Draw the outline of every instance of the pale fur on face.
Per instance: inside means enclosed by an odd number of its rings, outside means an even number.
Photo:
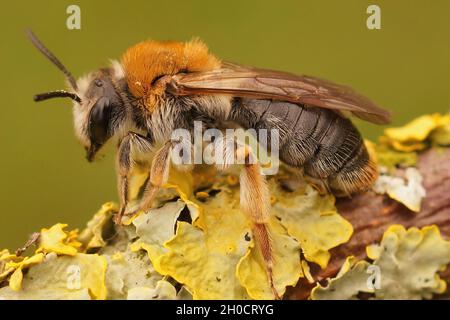
[[[112,68],[114,72],[114,78],[118,80],[125,78],[125,72],[123,67],[120,62],[119,62],[116,60],[110,60],[110,63]]]
[[[78,89],[77,94],[81,99],[81,104],[74,101],[73,106],[73,110],[74,126],[75,134],[78,139],[84,147],[90,147],[90,141],[87,135],[87,127],[89,114],[92,107],[95,103],[95,101],[93,102],[86,99],[86,93],[91,82],[93,77],[93,72],[79,78],[77,81],[77,85]]]
[[[90,85],[94,79],[95,71],[90,73],[77,79],[77,85],[78,89],[77,94],[81,99],[81,104],[74,102],[73,107],[74,126],[75,134],[84,147],[90,147],[91,143],[87,134],[87,127],[89,119],[89,115],[92,108],[95,105],[96,101],[89,100],[86,95]],[[122,65],[116,60],[110,60],[111,66],[113,73],[113,81],[119,81],[125,78],[125,74]],[[116,135],[121,136],[125,135],[133,125],[132,125],[130,117],[128,117],[124,123],[117,127]]]

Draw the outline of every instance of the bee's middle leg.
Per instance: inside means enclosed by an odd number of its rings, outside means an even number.
[[[139,205],[137,209],[136,209],[131,212],[127,213],[127,215],[132,215],[140,211],[145,211],[151,208],[154,199],[160,188],[163,184],[167,182],[169,174],[170,160],[170,156],[172,148],[172,141],[169,140],[157,151],[152,161],[149,178],[145,186],[144,194]]]

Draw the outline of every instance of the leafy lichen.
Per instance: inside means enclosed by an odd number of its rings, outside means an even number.
[[[263,260],[253,241],[249,220],[239,207],[239,187],[228,183],[227,177],[210,187],[214,192],[200,200],[188,196],[176,185],[167,185],[180,197],[162,201],[162,206],[131,218],[128,225],[117,229],[108,240],[104,238],[117,206],[108,202],[98,211],[80,234],[76,230],[68,231],[65,224],[57,224],[47,229],[42,229],[36,254],[28,258],[19,258],[3,250],[1,261],[8,261],[2,272],[4,279],[8,280],[10,286],[0,289],[0,297],[11,298],[33,298],[34,281],[48,281],[36,298],[48,289],[55,298],[55,292],[61,292],[61,298],[69,298],[124,299],[128,297],[138,298],[139,294],[146,296],[173,297],[173,290],[167,288],[177,282],[196,299],[272,299],[273,295],[268,282]],[[277,200],[274,204],[270,226],[274,247],[274,284],[279,293],[283,294],[288,286],[296,285],[308,263],[300,259],[302,252],[308,261],[315,262],[324,267],[329,259],[328,250],[348,240],[352,232],[351,225],[337,214],[332,195],[321,196],[310,186],[292,192],[284,191],[272,181]],[[72,264],[79,266],[81,270],[79,275],[83,280],[76,292],[67,287],[67,275],[65,270],[59,273],[60,277],[51,281],[40,274],[40,269],[54,273],[51,268],[67,269]],[[32,269],[22,278],[22,271],[34,265]],[[165,294],[153,294],[163,287]],[[173,279],[163,284],[164,279]],[[62,292],[69,290],[73,295]],[[302,226],[308,230],[302,232]]]
[[[355,298],[360,292],[374,293],[373,298],[382,299],[430,299],[435,294],[443,293],[446,289],[446,282],[440,278],[438,272],[444,269],[450,262],[450,241],[443,240],[437,226],[429,226],[421,229],[415,228],[406,229],[399,225],[392,225],[385,232],[380,244],[371,245],[366,248],[368,258],[372,260],[371,263],[363,260],[358,262],[352,257],[348,258],[335,278],[330,279],[326,288],[318,285],[314,288],[311,295],[312,299],[348,299]],[[375,266],[378,271],[379,285],[375,285],[371,280],[372,274],[370,270],[370,266]]]

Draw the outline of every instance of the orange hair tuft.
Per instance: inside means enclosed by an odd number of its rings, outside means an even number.
[[[121,61],[124,68],[127,81],[130,91],[136,98],[143,99],[147,107],[152,110],[157,97],[163,94],[161,87],[153,86],[152,82],[158,77],[166,75],[174,75],[180,72],[195,72],[212,70],[220,67],[220,60],[210,53],[206,45],[197,38],[185,43],[181,42],[166,42],[149,40],[137,44],[129,48],[123,55]]]

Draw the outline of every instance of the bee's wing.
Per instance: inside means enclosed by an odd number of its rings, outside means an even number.
[[[360,118],[378,124],[388,123],[390,119],[390,113],[380,108],[367,98],[355,92],[351,88],[320,79],[308,76],[300,76],[288,73],[249,67],[228,63],[223,63],[221,68],[210,71],[175,75],[167,88],[172,94],[179,95],[208,94],[230,94],[234,96],[272,99],[310,105],[340,111],[348,111]]]

